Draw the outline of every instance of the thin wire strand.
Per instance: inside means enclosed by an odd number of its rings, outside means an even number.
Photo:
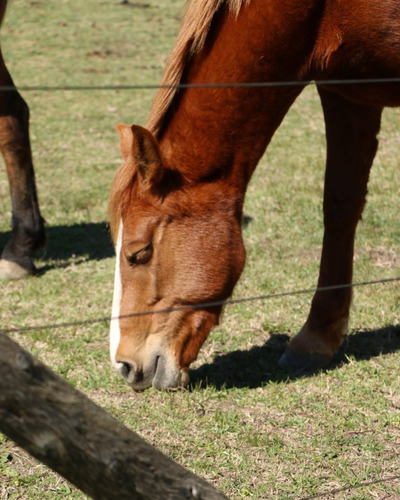
[[[78,91],[139,90],[173,89],[220,88],[252,88],[275,87],[318,85],[338,85],[373,84],[389,84],[400,83],[400,76],[393,78],[377,78],[355,79],[341,79],[315,80],[284,81],[270,82],[246,82],[184,83],[172,85],[164,84],[143,84],[111,85],[31,85],[9,86],[0,86],[0,91],[14,91],[17,89],[21,91]]]
[[[36,331],[89,325],[129,318],[133,318],[147,316],[155,314],[161,314],[170,313],[192,309],[201,309],[213,307],[227,306],[244,303],[299,295],[358,287],[365,286],[400,282],[400,275],[399,277],[379,279],[354,283],[298,290],[248,297],[203,303],[178,306],[150,311],[145,311],[123,315],[116,317],[101,317],[78,321],[65,322],[15,328],[1,328],[0,333],[21,333],[31,331]]]
[[[329,491],[301,498],[300,500],[311,500],[337,494],[342,492],[360,488],[369,486],[381,483],[390,482],[400,480],[400,474],[395,476],[391,476],[387,478],[378,479],[365,482],[350,486],[345,486],[341,488],[337,488]]]

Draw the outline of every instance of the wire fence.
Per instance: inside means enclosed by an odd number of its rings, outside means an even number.
[[[242,82],[200,83],[193,84],[189,83],[182,83],[174,85],[160,84],[96,85],[42,85],[0,86],[0,91],[13,91],[18,90],[27,92],[36,91],[40,92],[75,91],[113,91],[136,90],[180,89],[251,88],[260,88],[317,85],[400,84],[400,77],[387,78],[339,79],[286,81]],[[190,308],[195,309],[222,306],[227,306],[240,303],[267,300],[281,297],[320,292],[338,289],[349,288],[400,281],[400,277],[386,278],[356,283],[351,283],[328,287],[305,289],[251,297],[174,307],[157,310],[139,312],[114,318],[106,317],[59,323],[13,328],[4,328],[0,331],[7,333],[60,328],[100,323],[132,317],[137,317],[161,313],[169,313]]]
[[[219,88],[257,88],[305,86],[310,85],[355,85],[378,84],[400,84],[400,77],[394,77],[392,78],[373,78],[351,79],[332,79],[310,80],[280,81],[246,82],[225,82],[183,83],[171,85],[167,84],[158,84],[154,83],[144,84],[110,85],[34,85],[4,86],[0,86],[0,91],[15,91],[17,88],[21,91],[42,91],[46,92],[67,91],[105,91],[138,90],[153,90],[164,89],[168,90],[175,89],[203,89],[208,88],[212,89]]]
[[[21,333],[25,332],[72,327],[76,327],[119,320],[123,318],[136,317],[155,314],[170,313],[187,309],[212,307],[219,306],[228,306],[247,302],[262,301],[284,297],[297,296],[303,294],[307,294],[359,287],[394,283],[400,281],[400,276],[396,277],[345,284],[336,286],[313,288],[298,290],[241,298],[198,304],[187,306],[174,307],[151,311],[146,311],[115,317],[102,317],[70,322],[57,323],[15,328],[1,329],[0,333]],[[400,474],[387,477],[345,486],[303,497],[299,500],[315,500],[321,498],[332,498],[339,494],[383,483],[392,483],[400,480]]]
[[[249,302],[262,301],[285,297],[296,296],[306,294],[313,294],[317,292],[324,292],[352,288],[400,282],[400,275],[399,277],[387,278],[339,285],[305,289],[290,291],[240,298],[186,305],[167,308],[150,310],[121,315],[117,317],[100,317],[76,321],[54,323],[12,328],[2,328],[0,331],[4,333],[18,333],[72,327],[76,327],[101,323],[123,319],[147,316],[158,314],[165,314],[192,309],[203,309],[215,307],[222,307]]]
[[[384,483],[393,482],[400,480],[400,475],[396,475],[374,480],[368,481],[354,485],[333,489],[326,492],[316,494],[309,496],[303,497],[299,500],[310,500],[327,497],[331,497],[337,494],[353,490],[375,485],[380,483]],[[395,498],[390,496],[385,496],[384,498],[388,499]]]

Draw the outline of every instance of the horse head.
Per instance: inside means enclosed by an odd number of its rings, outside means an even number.
[[[244,266],[245,254],[240,228],[242,202],[235,201],[225,184],[217,180],[200,183],[191,183],[163,159],[159,145],[153,135],[143,127],[119,125],[120,147],[124,162],[116,174],[111,191],[109,207],[111,231],[116,250],[116,267],[110,342],[112,362],[123,377],[136,391],[152,386],[161,389],[173,388],[188,384],[188,367],[195,359],[211,328],[217,324],[222,308],[221,302],[230,296]]]

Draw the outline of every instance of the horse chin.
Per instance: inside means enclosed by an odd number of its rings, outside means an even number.
[[[166,357],[159,357],[157,361],[157,365],[155,375],[152,382],[153,387],[159,390],[174,390],[186,387],[189,382],[189,377],[188,373],[186,369],[181,369],[178,367]]]

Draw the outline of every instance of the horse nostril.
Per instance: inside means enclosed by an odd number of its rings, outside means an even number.
[[[127,361],[121,362],[117,361],[116,366],[117,370],[121,375],[129,384],[141,382],[143,379],[143,370],[137,369],[133,363],[125,362]]]
[[[123,378],[128,379],[129,375],[131,371],[132,367],[129,363],[124,362],[122,363],[118,363],[118,367],[117,368],[119,372],[122,376]]]

